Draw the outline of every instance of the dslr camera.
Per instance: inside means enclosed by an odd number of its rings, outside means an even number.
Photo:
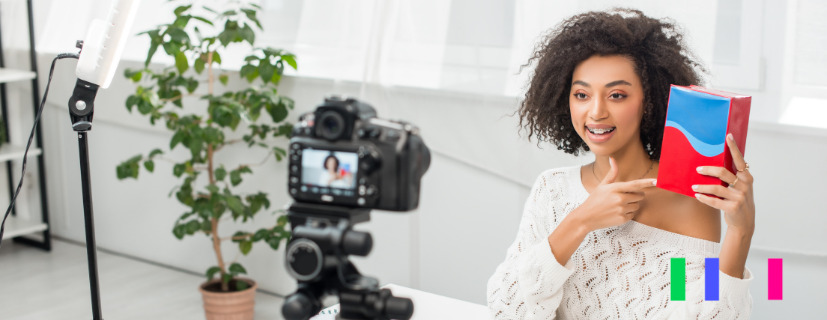
[[[380,289],[377,279],[361,275],[347,255],[367,256],[372,249],[373,241],[370,233],[353,230],[352,225],[370,220],[370,210],[409,211],[418,208],[421,178],[430,165],[430,153],[419,134],[418,128],[408,122],[379,119],[373,107],[356,99],[330,96],[311,113],[303,115],[293,130],[289,148],[288,191],[295,201],[287,211],[292,228],[292,237],[287,246],[285,263],[288,273],[299,282],[297,291],[286,298],[281,312],[289,320],[305,320],[321,311],[321,300],[328,295],[337,295],[340,303],[339,319],[410,319],[414,310],[411,299],[394,297],[389,289]]]
[[[430,162],[430,153],[419,135],[418,128],[406,122],[385,120],[376,117],[376,111],[369,105],[351,98],[328,97],[313,113],[305,114],[294,128],[290,142],[289,181],[289,194],[297,201],[340,206],[399,211],[407,211],[417,208],[419,199],[420,181]]]

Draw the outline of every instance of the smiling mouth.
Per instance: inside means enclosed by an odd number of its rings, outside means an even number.
[[[586,128],[589,132],[593,134],[600,135],[607,134],[613,132],[616,128],[617,127],[597,128],[591,128],[587,126]]]

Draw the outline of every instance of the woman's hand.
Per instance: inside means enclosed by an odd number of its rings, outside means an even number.
[[[621,225],[632,219],[640,209],[640,201],[644,199],[644,189],[655,186],[655,179],[641,179],[624,182],[615,182],[618,172],[614,159],[609,158],[610,169],[602,181],[591,193],[584,203],[575,210],[589,231]]]
[[[736,229],[742,233],[751,235],[755,226],[755,208],[753,194],[753,177],[749,171],[743,156],[735,142],[732,135],[728,133],[726,141],[729,147],[737,171],[735,175],[723,167],[705,166],[697,167],[699,174],[716,177],[729,184],[728,188],[720,185],[694,185],[692,189],[696,192],[696,198],[703,203],[725,212],[725,221],[729,229]],[[713,195],[721,198],[712,197],[705,194]]]

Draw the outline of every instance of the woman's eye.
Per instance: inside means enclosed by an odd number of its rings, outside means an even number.
[[[626,95],[619,93],[612,93],[610,96],[610,98],[615,99],[621,99],[626,97]]]
[[[576,99],[585,99],[587,98],[586,94],[582,93],[575,93],[574,96]]]

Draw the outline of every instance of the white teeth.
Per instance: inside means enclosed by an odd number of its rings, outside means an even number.
[[[604,134],[612,131],[615,129],[614,127],[610,128],[591,128],[587,127],[587,130],[592,133],[595,134]]]

